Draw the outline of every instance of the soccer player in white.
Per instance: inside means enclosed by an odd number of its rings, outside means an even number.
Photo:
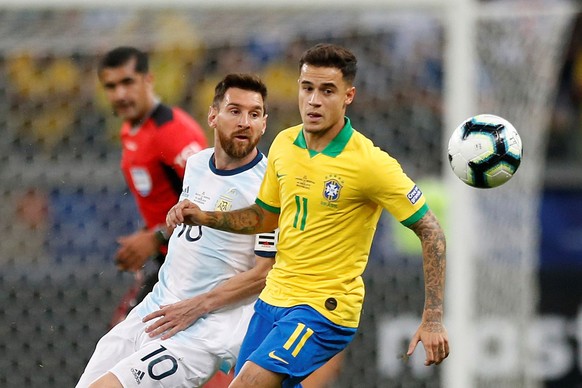
[[[258,294],[264,285],[265,278],[274,261],[276,241],[275,233],[254,236],[228,233],[204,227],[180,225],[174,230],[169,242],[168,255],[159,273],[159,281],[142,302],[133,309],[127,318],[116,326],[99,341],[77,387],[197,387],[203,385],[219,370],[227,372],[234,366]],[[254,201],[266,169],[266,157],[255,147],[266,129],[265,104],[267,89],[259,78],[246,74],[229,74],[216,86],[214,99],[209,111],[208,124],[215,132],[215,145],[188,158],[180,200],[188,199],[204,209],[225,211],[250,206]]]

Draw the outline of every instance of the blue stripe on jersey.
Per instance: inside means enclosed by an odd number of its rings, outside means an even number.
[[[214,152],[209,159],[209,167],[211,171],[217,175],[224,176],[230,176],[235,175],[248,170],[252,168],[256,165],[263,159],[264,155],[259,151],[258,151],[257,155],[252,161],[245,165],[231,170],[222,170],[217,168],[214,161]]]

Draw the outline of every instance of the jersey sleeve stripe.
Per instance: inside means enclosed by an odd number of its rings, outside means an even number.
[[[265,203],[258,198],[255,201],[256,204],[268,211],[276,214],[280,214],[280,208],[271,206]]]
[[[413,224],[419,220],[427,213],[429,209],[427,204],[425,203],[423,206],[412,215],[406,219],[402,221],[401,220],[401,224],[408,227],[409,226]]]

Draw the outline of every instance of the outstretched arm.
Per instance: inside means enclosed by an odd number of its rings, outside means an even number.
[[[449,354],[448,334],[443,324],[443,311],[446,263],[446,244],[444,232],[438,222],[433,212],[429,210],[422,218],[410,227],[420,239],[423,253],[423,265],[425,288],[425,302],[421,324],[411,340],[407,353],[408,357],[413,353],[418,343],[422,341],[425,349],[426,355],[425,365],[440,364]]]
[[[170,305],[162,306],[156,311],[144,317],[144,323],[156,318],[160,318],[146,328],[146,332],[152,337],[162,334],[161,339],[166,339],[187,328],[202,316],[210,312],[260,293],[265,284],[265,279],[274,262],[274,258],[265,258],[256,256],[256,266],[247,271],[239,273],[208,292]]]
[[[278,214],[267,211],[258,205],[254,204],[246,208],[226,212],[214,211],[202,211],[197,205],[186,199],[181,201],[172,207],[168,213],[166,220],[168,227],[173,228],[182,223],[189,225],[200,225],[228,232],[242,234],[254,234],[272,231],[278,227]]]

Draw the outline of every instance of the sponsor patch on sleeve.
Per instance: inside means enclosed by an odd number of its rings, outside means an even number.
[[[414,186],[409,192],[407,195],[407,197],[411,203],[411,204],[415,204],[422,196],[422,193],[420,189],[415,185]]]

